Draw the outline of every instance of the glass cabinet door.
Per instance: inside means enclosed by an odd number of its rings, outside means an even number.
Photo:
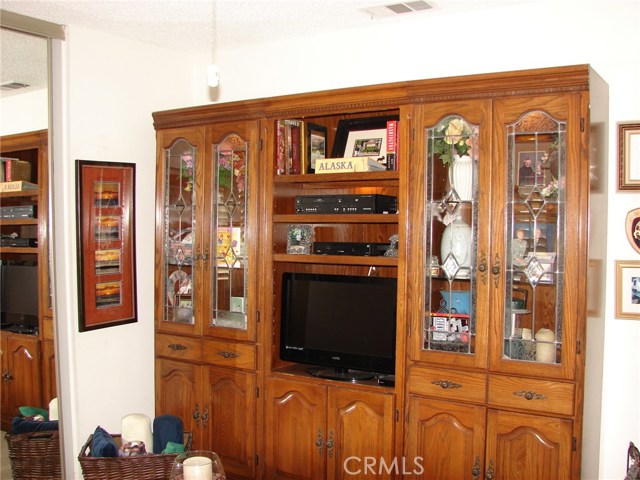
[[[229,134],[220,143],[214,144],[213,157],[214,174],[212,180],[213,184],[211,233],[214,255],[212,262],[212,280],[210,325],[216,327],[224,327],[243,330],[247,329],[246,301],[247,297],[247,276],[248,262],[246,237],[247,231],[247,211],[249,176],[249,169],[247,164],[249,157],[249,143],[236,134]]]
[[[563,352],[563,296],[564,258],[563,251],[566,216],[565,182],[566,178],[566,123],[543,111],[530,111],[511,124],[506,125],[506,174],[505,283],[503,331],[503,359],[550,364],[561,364]]]
[[[478,252],[478,189],[480,150],[480,126],[471,122],[463,116],[447,114],[425,130],[426,148],[426,162],[424,175],[425,193],[424,249],[425,259],[425,285],[422,351],[452,353],[471,357],[477,355],[476,305],[478,301],[476,292]]]
[[[162,268],[166,294],[164,296],[162,321],[180,324],[194,324],[194,281],[194,249],[196,238],[196,216],[194,200],[196,193],[195,171],[198,155],[197,148],[184,139],[178,139],[165,151],[164,162],[164,198],[163,239],[162,244],[164,251]]]

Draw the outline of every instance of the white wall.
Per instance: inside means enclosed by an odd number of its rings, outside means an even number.
[[[606,317],[599,328],[605,341],[593,342],[604,354],[602,396],[594,401],[591,411],[598,412],[602,402],[602,417],[586,417],[585,428],[602,437],[585,442],[583,478],[623,479],[628,441],[640,442],[640,378],[640,322],[614,320],[614,259],[639,259],[622,234],[625,212],[640,205],[640,195],[616,193],[616,121],[640,119],[640,55],[640,2],[636,0],[585,1],[543,0],[528,4],[457,15],[428,14],[401,21],[372,21],[371,27],[355,31],[327,34],[285,44],[271,44],[218,53],[222,83],[214,98],[206,85],[206,58],[184,55],[72,26],[59,54],[63,68],[60,74],[64,88],[54,112],[58,127],[54,177],[58,351],[64,378],[60,378],[67,467],[75,467],[75,458],[87,437],[99,423],[109,430],[120,431],[120,416],[137,410],[153,416],[153,244],[155,151],[151,111],[216,101],[227,101],[382,82],[584,63],[590,63],[610,85],[608,184],[609,188],[608,239]],[[74,160],[87,159],[137,163],[136,210],[139,323],[84,333],[77,333],[75,235]]]
[[[3,97],[0,104],[0,135],[6,135],[38,130],[47,129],[49,120],[48,115],[49,111],[48,106],[48,91],[45,87],[22,94]]]
[[[193,59],[188,56],[74,26],[67,28],[67,37],[56,57],[62,84],[59,101],[54,107],[54,255],[56,282],[57,357],[60,364],[59,395],[61,399],[67,478],[82,478],[76,458],[84,442],[99,424],[112,433],[121,432],[121,417],[129,413],[140,412],[154,418],[154,346],[153,337],[154,315],[154,264],[155,136],[151,112],[193,103]],[[77,159],[136,163],[135,201],[137,264],[137,323],[80,333],[78,328],[75,233],[75,163]]]

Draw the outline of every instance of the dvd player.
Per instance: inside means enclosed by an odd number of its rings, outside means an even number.
[[[320,214],[335,213],[341,214],[348,213],[360,214],[364,213],[381,214],[397,213],[397,198],[393,196],[374,194],[347,194],[343,195],[314,195],[296,196],[295,201],[296,209],[296,213],[316,213]]]
[[[365,256],[383,256],[391,245],[387,243],[372,243],[350,242],[313,242],[313,253],[319,255],[342,255]]]
[[[0,240],[0,246],[5,247],[37,247],[37,238],[24,238],[2,237]]]

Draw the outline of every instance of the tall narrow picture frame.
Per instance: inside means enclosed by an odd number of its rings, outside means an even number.
[[[622,123],[618,124],[618,191],[640,191],[640,121],[633,123]]]
[[[84,160],[76,160],[77,237],[79,313],[79,328],[81,332],[118,325],[136,322],[137,318],[135,253],[135,201],[134,196],[135,174],[135,164]]]

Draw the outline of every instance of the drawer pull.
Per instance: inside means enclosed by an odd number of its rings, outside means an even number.
[[[472,471],[473,480],[479,480],[481,471],[480,466],[480,461],[479,456],[476,456]]]
[[[217,353],[226,359],[239,357],[239,354],[227,351],[222,351]]]
[[[430,382],[433,384],[439,386],[444,389],[453,388],[460,388],[463,386],[462,385],[444,380],[437,380]]]
[[[513,395],[522,397],[526,399],[527,400],[543,400],[548,398],[543,394],[539,394],[531,391],[516,391],[518,392],[513,392]]]
[[[186,346],[179,344],[171,344],[170,343],[169,348],[174,351],[186,350],[187,348]]]

